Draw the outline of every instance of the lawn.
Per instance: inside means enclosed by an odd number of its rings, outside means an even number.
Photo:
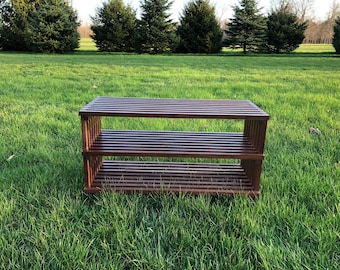
[[[331,51],[318,48],[304,49],[288,55],[255,55],[243,56],[229,51],[219,55],[149,55],[98,53],[90,45],[72,54],[58,55],[13,53],[0,52],[0,232],[0,269],[340,269],[340,58]],[[81,152],[81,130],[78,110],[97,96],[184,98],[215,99],[249,99],[270,114],[261,182],[261,197],[255,201],[245,197],[220,197],[161,194],[145,195],[103,194],[92,196],[83,194],[83,164]],[[205,130],[223,131],[231,125],[228,121],[206,120],[119,119],[103,122],[106,127],[138,129]],[[311,127],[320,129],[321,134],[309,132]]]

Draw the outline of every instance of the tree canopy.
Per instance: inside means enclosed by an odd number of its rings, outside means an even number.
[[[334,30],[334,34],[332,44],[334,48],[335,49],[337,54],[340,54],[340,16],[338,16],[335,21]]]
[[[29,49],[27,42],[27,36],[26,36],[29,24],[28,20],[30,12],[32,12],[33,6],[32,1],[28,0],[18,1],[20,0],[2,0],[0,6],[0,44],[3,50],[7,50],[28,51]]]
[[[215,15],[215,9],[211,6],[207,0],[193,0],[186,5],[182,14],[177,32],[180,38],[179,46],[176,51],[188,53],[216,53],[220,51],[222,47],[222,32]]]
[[[266,21],[265,17],[261,13],[261,8],[259,8],[257,2],[254,0],[240,0],[239,5],[235,5],[233,8],[234,16],[227,25],[225,44],[232,47],[241,47],[246,54],[249,51],[256,51],[263,46],[265,41],[266,31]]]
[[[111,52],[116,51],[129,51],[133,50],[133,46],[132,42],[133,34],[135,26],[136,18],[136,14],[130,5],[125,5],[122,0],[111,0],[107,2],[103,2],[101,7],[96,10],[96,15],[92,19],[93,25],[92,23],[91,30],[93,31],[93,35],[91,36],[94,40],[99,51],[107,51]]]
[[[173,46],[176,39],[175,30],[175,25],[170,18],[169,10],[172,4],[172,2],[168,0],[141,0],[141,9],[142,11],[140,20],[137,20],[137,25],[135,30],[134,39],[134,46],[136,51],[140,53],[150,53],[154,54],[166,52],[171,50]]]
[[[38,52],[56,52],[60,53],[72,51],[79,46],[79,36],[77,30],[79,24],[77,15],[69,3],[69,1],[61,0],[41,0],[37,1],[29,0],[7,0],[1,2],[0,11],[1,16],[0,33],[0,45],[5,50],[33,51]]]
[[[40,0],[35,6],[29,17],[28,33],[28,42],[31,50],[37,52],[53,52],[62,53],[72,51],[79,46],[79,36],[77,30],[79,24],[77,21],[77,16],[72,7],[68,5],[68,1],[60,0]]]
[[[277,10],[272,12],[268,17],[267,24],[267,40],[269,52],[270,51],[277,53],[286,52],[290,52],[296,49],[303,41],[305,37],[304,32],[308,26],[306,22],[299,23],[299,18],[286,7],[282,7]]]

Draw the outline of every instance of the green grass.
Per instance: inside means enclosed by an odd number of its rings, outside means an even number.
[[[335,51],[334,46],[333,48],[332,44],[301,44],[295,51],[295,52],[302,53],[302,52],[307,53],[334,53]]]
[[[94,40],[90,38],[84,38],[80,39],[80,44],[79,44],[80,46],[78,50],[79,51],[97,51],[97,49],[95,45]]]
[[[304,53],[334,53],[335,51],[334,47],[330,44],[302,44],[293,52]],[[97,51],[97,49],[95,45],[94,40],[90,38],[83,38],[81,39],[80,40],[80,47],[77,51]],[[224,47],[223,52],[237,52],[242,53],[242,49],[236,49],[234,50],[229,48],[225,48]]]
[[[340,58],[331,53],[296,53],[288,55],[265,55],[235,56],[231,53],[209,56],[111,54],[91,52],[87,50],[71,54],[57,55],[10,53],[0,53],[0,210],[0,269],[340,269],[340,217],[339,212],[340,146]],[[105,194],[90,196],[83,194],[83,167],[81,151],[81,132],[78,111],[87,103],[99,95],[111,96],[226,99],[250,99],[271,115],[268,128],[260,198],[254,201],[244,197],[177,196],[160,194],[144,195]],[[202,121],[135,119],[105,120],[105,126],[123,128],[211,130],[221,131],[239,127],[223,121]],[[322,135],[309,132],[310,127],[320,128]]]

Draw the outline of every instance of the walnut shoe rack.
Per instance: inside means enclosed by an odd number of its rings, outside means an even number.
[[[82,142],[84,166],[84,191],[88,193],[94,193],[105,191],[125,192],[129,193],[136,192],[148,193],[153,192],[166,192],[200,194],[221,194],[228,195],[243,194],[257,197],[260,193],[260,178],[261,174],[267,123],[269,115],[248,100],[206,100],[131,98],[98,97],[79,111],[82,129]],[[244,124],[243,132],[208,132],[133,130],[110,130],[102,129],[102,117],[129,117],[215,119],[243,120]],[[142,157],[226,159],[241,160],[238,164],[187,162],[110,160],[105,158],[110,156],[117,157]]]

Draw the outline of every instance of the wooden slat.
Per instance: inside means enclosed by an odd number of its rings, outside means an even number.
[[[205,118],[228,119],[268,119],[270,116],[254,104],[248,100],[211,100],[165,99],[135,98],[124,98],[102,97],[97,97],[97,98],[84,107],[79,113],[81,115],[119,116],[132,117],[158,117],[181,118]]]
[[[256,159],[263,159],[263,154],[258,152],[246,137],[242,133],[202,132],[186,132],[164,131],[125,131],[103,130],[102,132],[93,143],[89,150],[83,152],[84,155],[89,154],[93,155],[112,156],[147,156],[170,157],[187,157],[210,158]]]
[[[119,161],[105,161],[103,165],[92,183],[91,187],[85,188],[85,191],[90,193],[108,190],[122,192],[141,192],[145,193],[152,192],[173,192],[178,193],[207,194],[239,194],[258,195],[259,193],[254,190],[241,165],[231,164],[203,163],[156,162],[141,162]]]

